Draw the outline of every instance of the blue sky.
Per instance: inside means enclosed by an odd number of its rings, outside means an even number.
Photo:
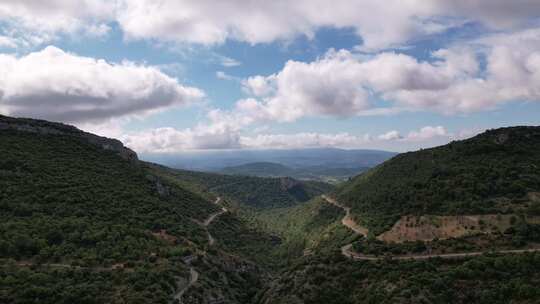
[[[538,125],[540,120],[540,47],[539,4],[534,1],[514,1],[510,10],[506,1],[393,1],[383,4],[373,1],[282,1],[271,2],[253,1],[250,6],[238,0],[217,4],[211,1],[115,1],[87,0],[79,2],[55,0],[46,7],[38,1],[6,1],[0,5],[0,97],[0,113],[64,121],[89,131],[120,139],[140,153],[178,153],[195,150],[294,148],[317,147],[370,148],[404,151],[437,145],[471,136],[486,129],[516,125]]]

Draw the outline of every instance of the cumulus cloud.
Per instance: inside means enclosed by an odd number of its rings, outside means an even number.
[[[257,75],[248,78],[242,81],[243,90],[247,93],[258,97],[262,97],[268,95],[274,91],[274,86],[273,82],[275,81],[275,76],[263,77],[265,76]]]
[[[311,63],[307,63],[295,61],[288,61],[281,72],[266,77],[258,76],[248,78],[243,85],[256,96],[270,95],[257,104],[250,100],[248,107],[244,100],[238,104],[238,108],[251,116],[260,116],[262,111],[270,119],[281,121],[292,121],[307,115],[334,116],[349,116],[369,108],[369,95],[361,85],[361,81],[358,77],[357,62],[347,50],[339,52],[332,52],[323,58]]]
[[[241,64],[241,62],[235,59],[228,57],[224,56],[220,56],[220,64],[225,67],[231,67],[240,66]]]
[[[310,148],[332,147],[351,148],[364,146],[372,141],[371,137],[368,134],[360,136],[352,135],[346,132],[334,134],[329,134],[309,132],[301,132],[303,133],[285,134],[259,134],[255,136],[241,136],[241,143],[243,147],[251,149],[287,149]]]
[[[86,33],[92,35],[105,35],[109,30],[111,24],[117,23],[127,39],[146,39],[212,45],[234,40],[255,44],[292,39],[300,35],[311,38],[320,27],[352,28],[363,41],[361,48],[368,51],[382,49],[403,44],[415,38],[441,32],[451,28],[458,27],[467,22],[475,22],[496,30],[518,28],[530,24],[530,20],[538,17],[540,2],[533,0],[459,0],[455,1],[437,0],[430,1],[402,0],[379,1],[375,0],[338,0],[334,1],[318,0],[279,0],[269,1],[259,0],[246,2],[242,0],[221,1],[205,0],[120,0],[116,1],[100,0],[83,0],[79,1],[61,0],[5,0],[0,3],[0,20],[18,40],[18,44],[31,45],[49,42],[59,34]],[[223,60],[224,67],[239,64],[234,60]]]
[[[131,134],[127,134],[120,137],[124,144],[138,152],[145,153],[176,153],[188,150],[200,150],[223,149],[228,149],[239,148],[239,138],[236,133],[225,130],[198,127],[191,129],[178,130],[170,127],[164,127]]]
[[[414,130],[409,132],[407,136],[403,136],[396,130],[392,130],[380,135],[377,137],[379,140],[388,141],[413,142],[420,142],[430,140],[439,137],[449,138],[454,136],[453,134],[449,134],[444,127],[440,126],[425,126],[418,130]]]
[[[390,131],[387,131],[389,132],[382,134],[378,136],[378,139],[383,140],[394,140],[401,139],[402,137],[398,131],[394,130]]]
[[[26,47],[33,46],[49,42],[55,38],[58,34],[69,34],[81,33],[93,36],[102,36],[108,33],[110,29],[108,23],[112,21],[115,15],[116,5],[113,1],[103,0],[84,0],[80,1],[60,0],[51,0],[47,1],[33,0],[4,0],[0,2],[0,21],[2,25],[3,34],[10,37],[13,43],[10,47]]]
[[[251,123],[247,121],[240,122],[228,119],[224,112],[216,110],[207,115],[209,120],[207,124],[200,123],[193,128],[181,129],[169,128],[160,128],[125,134],[120,137],[126,145],[141,153],[177,153],[192,150],[241,149],[293,149],[330,147],[339,148],[377,148],[393,150],[397,148],[401,150],[416,149],[420,147],[433,146],[446,143],[453,139],[462,139],[473,135],[479,132],[460,131],[457,135],[447,132],[443,126],[426,126],[419,129],[410,131],[407,136],[402,136],[398,131],[392,130],[377,136],[366,134],[357,135],[346,132],[336,133],[328,133],[306,132],[283,134],[268,133],[268,128],[257,130],[251,134],[243,134],[243,128]],[[399,146],[395,146],[395,142],[399,142]]]
[[[187,150],[237,149],[241,147],[240,140],[240,132],[241,128],[250,122],[238,121],[229,115],[226,115],[219,110],[212,110],[207,115],[209,122],[205,124],[201,122],[194,127],[180,130],[168,127],[148,130],[126,134],[120,137],[125,144],[139,152],[154,153],[175,153]]]
[[[238,80],[238,78],[234,76],[230,75],[223,71],[216,71],[216,78],[223,80]]]
[[[444,127],[440,126],[433,127],[431,126],[426,126],[417,131],[411,131],[405,139],[405,140],[414,141],[421,141],[431,139],[435,137],[444,137],[449,136],[446,131]]]
[[[252,44],[291,39],[299,35],[312,37],[317,29],[322,27],[353,28],[363,40],[362,49],[367,50],[380,49],[405,43],[411,38],[440,32],[450,28],[459,26],[466,22],[478,22],[495,29],[512,28],[523,25],[528,19],[538,17],[536,12],[540,11],[540,4],[533,0],[519,0],[510,2],[503,0],[464,0],[452,1],[438,0],[432,1],[398,0],[381,1],[373,0],[339,0],[330,2],[325,0],[269,1],[215,1],[209,0],[187,1],[169,0],[161,1],[139,0],[135,1],[121,0],[118,11],[118,22],[128,37],[135,39],[159,39],[180,42],[208,44],[222,43],[229,39],[244,41]]]
[[[280,72],[266,76],[252,76],[243,81],[244,90],[253,96],[248,102],[241,100],[236,107],[247,115],[278,121],[292,121],[307,116],[332,116],[373,115],[398,112],[404,110],[426,110],[449,114],[490,110],[501,104],[518,100],[527,101],[540,101],[540,29],[530,29],[509,34],[496,34],[445,49],[433,52],[429,61],[420,61],[412,56],[391,52],[384,52],[371,56],[360,56],[347,50],[331,51],[321,58],[309,63],[294,61],[288,61]],[[381,99],[390,102],[392,106],[380,106],[376,103]]]
[[[142,115],[167,108],[186,105],[201,100],[205,94],[197,88],[182,86],[177,80],[162,73],[159,69],[130,62],[112,63],[103,60],[79,56],[66,52],[52,45],[42,50],[20,57],[12,55],[0,54],[0,112],[15,116],[31,116],[67,122],[82,123],[92,121],[97,122],[130,115]]]

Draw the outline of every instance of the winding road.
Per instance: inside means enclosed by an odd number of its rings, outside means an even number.
[[[209,232],[208,227],[217,217],[229,211],[225,207],[221,207],[220,211],[211,214],[208,218],[202,222],[197,222],[201,225],[206,229],[208,237],[209,243],[208,245],[211,246],[215,244],[215,240]],[[174,300],[178,300],[182,304],[182,298],[188,289],[197,282],[199,277],[199,274],[194,267],[190,267],[190,278],[189,283],[177,292],[174,296]],[[221,201],[221,197],[217,197],[213,204],[218,205]]]
[[[376,261],[388,258],[395,260],[421,260],[433,258],[452,259],[460,259],[470,257],[479,256],[487,253],[508,254],[518,254],[536,252],[540,252],[540,248],[519,249],[511,250],[483,251],[458,253],[436,254],[415,255],[395,256],[371,256],[362,254],[352,251],[352,243],[341,247],[341,253],[346,257],[355,260],[359,260]],[[358,235],[367,236],[368,232],[368,229],[357,224],[352,218],[350,214],[350,208],[340,204],[334,199],[325,195],[320,196],[328,203],[336,206],[344,210],[346,214],[341,221],[342,224],[350,229]]]
[[[357,234],[367,237],[368,233],[368,229],[362,226],[357,224],[352,217],[350,212],[350,208],[340,204],[334,199],[325,195],[322,195],[322,198],[327,202],[340,208],[344,210],[346,214],[341,221],[343,225],[347,227]]]
[[[209,242],[209,246],[210,246],[214,245],[215,241],[215,240],[209,232],[207,227],[219,216],[227,212],[228,210],[224,207],[222,207],[220,211],[217,212],[210,215],[202,224],[206,229],[208,237]],[[213,203],[218,206],[221,201],[221,197],[217,197],[216,201]]]
[[[199,273],[192,267],[190,269],[190,278],[188,284],[177,292],[174,296],[173,300],[178,300],[181,304],[182,302],[182,298],[184,294],[192,285],[196,283],[199,277]]]

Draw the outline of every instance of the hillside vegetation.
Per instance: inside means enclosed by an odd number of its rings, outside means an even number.
[[[290,177],[302,180],[312,180],[326,182],[335,184],[346,180],[349,178],[367,170],[370,167],[335,167],[324,165],[313,166],[292,168],[281,164],[268,162],[254,162],[235,166],[226,167],[219,171],[225,174],[241,175],[265,177]]]
[[[251,226],[256,227],[273,235],[278,239],[280,244],[273,252],[277,256],[281,266],[286,266],[305,255],[316,254],[324,254],[332,252],[341,246],[349,243],[355,240],[356,236],[339,222],[345,213],[339,208],[323,202],[322,198],[318,197],[293,207],[269,209],[265,210],[241,210],[240,216],[248,220]]]
[[[537,287],[540,282],[540,254],[510,255],[505,256],[489,255],[465,260],[451,261],[438,259],[423,261],[401,261],[382,260],[378,262],[352,262],[339,254],[321,256],[313,255],[284,270],[279,277],[259,293],[256,303],[281,304],[314,303],[338,304],[373,303],[494,303],[500,304],[511,303],[538,303],[540,292]]]
[[[340,188],[335,195],[339,201],[350,206],[357,219],[371,229],[375,235],[387,230],[403,215],[416,215],[435,214],[440,215],[506,213],[525,212],[532,215],[540,215],[540,206],[537,200],[530,200],[540,188],[540,127],[514,127],[487,131],[470,139],[455,142],[439,147],[401,154],[357,177]]]
[[[148,168],[158,175],[171,182],[176,183],[203,195],[214,196],[219,195],[241,204],[245,206],[260,209],[267,209],[294,206],[301,202],[305,202],[316,196],[334,190],[333,186],[325,183],[312,181],[299,181],[288,177],[278,178],[265,178],[250,176],[245,176],[229,175],[190,171],[166,168],[162,166],[151,164],[147,164]]]
[[[189,268],[181,258],[192,255],[198,257],[194,264],[201,274],[200,287],[189,291],[187,295],[196,298],[221,296],[233,303],[244,303],[263,276],[251,277],[252,273],[257,273],[258,265],[239,273],[236,268],[246,263],[241,257],[232,257],[220,250],[208,251],[208,234],[200,223],[220,209],[211,200],[159,177],[142,166],[134,152],[122,146],[119,141],[99,137],[65,125],[35,120],[0,117],[0,266],[0,303],[136,303],[169,303],[182,278],[189,276]]]

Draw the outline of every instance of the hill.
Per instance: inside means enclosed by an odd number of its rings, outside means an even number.
[[[306,204],[271,217],[265,222],[273,229],[284,231],[285,235],[306,237],[299,240],[310,241],[310,231],[318,231],[321,237],[312,239],[319,244],[302,258],[296,259],[258,293],[255,303],[516,303],[537,303],[540,293],[534,287],[540,280],[538,273],[540,265],[540,227],[538,220],[538,178],[540,127],[516,127],[489,131],[474,138],[440,147],[400,155],[357,177],[337,190],[325,203],[335,211],[314,208],[314,203]],[[350,228],[352,224],[346,215],[350,211],[355,216],[354,220],[367,226],[370,230],[367,238],[360,235],[352,236],[334,228],[337,223]],[[419,230],[418,227],[442,231],[451,236],[443,239],[431,236],[434,231]],[[458,237],[452,236],[463,229],[468,233]],[[396,229],[402,229],[403,234],[394,234]],[[318,225],[310,226],[315,218]]]
[[[277,163],[265,162],[255,162],[234,166],[226,167],[220,170],[220,173],[226,174],[239,175],[255,176],[264,177],[273,177],[288,176],[292,177],[293,172],[294,174],[294,169]]]
[[[158,165],[148,163],[146,166],[155,173],[168,180],[196,192],[213,196],[219,195],[230,200],[241,204],[245,207],[261,209],[267,209],[283,207],[290,207],[309,200],[314,197],[333,190],[333,186],[329,184],[315,181],[299,181],[289,177],[271,178],[267,178],[250,176],[218,174],[212,173],[172,169]]]
[[[353,176],[370,169],[367,167],[343,168],[330,167],[321,165],[305,167],[291,168],[278,163],[262,162],[257,162],[255,163],[249,163],[236,166],[226,167],[220,170],[219,172],[225,174],[241,175],[265,177],[290,177],[302,180],[313,180],[331,183],[337,183],[342,182]]]
[[[248,255],[230,253],[219,243],[232,242],[225,234],[214,247],[209,241],[214,223],[202,224],[222,209],[208,198],[161,178],[147,169],[134,152],[125,147],[118,141],[86,133],[70,126],[38,120],[12,118],[0,116],[0,255],[0,303],[138,303],[168,303],[176,293],[183,289],[192,272],[198,274],[194,287],[186,291],[185,296],[203,301],[222,297],[232,303],[245,303],[261,283],[261,268],[249,260]],[[219,226],[236,234],[250,235],[244,241],[244,247],[255,248],[263,246],[268,253],[272,246],[264,244],[265,235],[247,227],[244,222],[227,220]]]
[[[341,187],[335,195],[340,202],[349,206],[359,222],[363,223],[376,234],[389,229],[402,215],[439,215],[521,213],[532,215],[540,215],[540,206],[537,196],[540,186],[540,127],[512,127],[492,130],[463,141],[456,141],[440,147],[401,154],[355,178]]]

